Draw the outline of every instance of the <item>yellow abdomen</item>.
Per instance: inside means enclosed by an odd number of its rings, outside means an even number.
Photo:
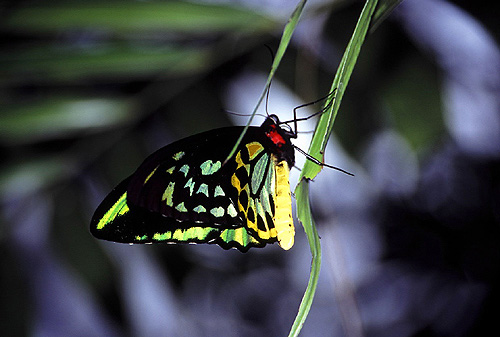
[[[286,250],[290,249],[294,243],[294,237],[295,233],[292,215],[291,196],[289,180],[289,168],[286,161],[280,161],[275,167],[276,178],[275,201],[275,210],[274,223],[277,233],[277,239],[280,247]]]

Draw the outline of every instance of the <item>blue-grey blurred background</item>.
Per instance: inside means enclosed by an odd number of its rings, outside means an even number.
[[[227,112],[250,113],[263,87],[272,60],[265,44],[276,50],[282,29],[296,1],[221,0],[190,2],[175,1],[2,1],[0,27],[0,331],[2,336],[285,336],[289,331],[308,280],[311,258],[305,235],[297,221],[296,245],[288,252],[274,245],[244,253],[207,245],[125,245],[98,241],[89,234],[88,226],[95,207],[116,184],[134,171],[148,154],[174,140],[208,129],[247,122]],[[495,310],[499,303],[500,235],[500,71],[498,3],[480,1],[406,0],[369,36],[346,93],[324,160],[355,174],[354,178],[332,170],[323,170],[311,186],[311,197],[323,249],[323,264],[316,297],[301,336],[476,336],[493,335],[499,330]],[[307,7],[270,91],[268,110],[290,120],[293,107],[325,96],[360,12],[362,1],[308,1]],[[297,145],[306,150],[315,123],[300,123]],[[291,185],[296,185],[298,169],[292,170]],[[299,110],[304,117],[318,108]],[[305,161],[298,153],[297,167]]]

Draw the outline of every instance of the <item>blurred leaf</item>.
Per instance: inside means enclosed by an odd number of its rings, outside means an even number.
[[[446,132],[441,110],[442,104],[440,95],[439,80],[436,73],[433,73],[432,66],[424,62],[420,59],[413,58],[406,62],[394,72],[394,76],[388,79],[387,85],[382,88],[382,96],[390,114],[392,125],[411,145],[416,150],[424,150],[436,142]]]
[[[68,160],[59,156],[45,157],[38,159],[33,159],[23,162],[9,165],[0,171],[0,193],[1,201],[5,202],[9,200],[16,200],[36,193],[60,180],[67,178],[74,170],[74,164]]]
[[[6,51],[0,51],[0,82],[11,82],[15,83],[24,81],[45,82],[53,80],[76,81],[91,77],[122,77],[127,80],[161,74],[190,74],[201,70],[211,64],[209,54],[201,48],[184,48],[129,46],[108,43],[93,46],[89,48],[70,48],[54,47],[50,45],[38,45]]]
[[[53,97],[40,101],[1,107],[0,122],[0,141],[7,143],[29,142],[44,139],[69,135],[79,132],[105,128],[126,123],[134,117],[128,101],[123,99],[97,98],[71,98]]]
[[[167,30],[174,32],[193,33],[207,35],[222,31],[235,32],[250,32],[270,30],[275,24],[269,19],[252,11],[241,8],[220,5],[173,1],[108,1],[104,2],[88,1],[72,1],[61,3],[46,2],[42,3],[28,3],[30,7],[20,7],[11,12],[9,16],[4,17],[0,29],[34,33],[51,33],[69,30],[84,29],[90,28],[124,34],[152,31]]]

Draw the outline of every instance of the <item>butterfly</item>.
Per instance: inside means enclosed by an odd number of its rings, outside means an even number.
[[[180,243],[201,243],[216,244],[225,249],[235,248],[245,253],[250,247],[263,247],[267,244],[277,242],[281,248],[288,250],[293,246],[295,232],[292,216],[289,170],[295,164],[294,149],[290,138],[296,138],[296,132],[283,126],[276,115],[269,115],[261,126],[248,128],[235,153],[229,160],[225,161],[244,128],[236,126],[214,129],[179,140],[164,147],[149,156],[132,175],[116,186],[97,208],[91,220],[90,231],[95,238],[124,243],[152,243],[157,242]]]

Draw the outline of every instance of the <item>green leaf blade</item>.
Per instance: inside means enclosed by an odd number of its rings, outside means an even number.
[[[16,8],[3,22],[0,29],[34,33],[52,33],[60,31],[66,31],[86,29],[90,28],[120,34],[154,32],[167,30],[171,32],[183,33],[208,34],[226,31],[248,32],[253,31],[264,31],[274,26],[274,22],[268,18],[252,11],[236,7],[178,1],[156,2],[121,1],[95,2],[85,2],[51,3],[47,4]]]
[[[336,89],[333,105],[329,101],[325,102],[325,106],[331,105],[320,118],[309,149],[309,154],[323,163],[323,154],[344,94],[360,52],[362,45],[366,38],[373,14],[377,6],[378,0],[367,0],[350,41],[343,56],[331,87],[331,92]],[[322,167],[310,161],[307,160],[301,173],[301,178],[312,179],[321,171]]]
[[[321,265],[321,250],[320,239],[315,226],[313,219],[309,202],[309,182],[304,179],[299,182],[295,191],[296,198],[298,207],[297,208],[297,216],[303,227],[306,233],[311,251],[312,257],[311,270],[307,287],[299,307],[298,313],[292,326],[289,336],[298,336],[306,319],[311,307],[317,287]]]
[[[10,144],[28,143],[40,141],[88,132],[101,130],[108,127],[112,127],[130,122],[134,117],[133,111],[128,100],[118,98],[90,97],[73,97],[55,96],[43,100],[13,105],[3,105],[0,117],[0,142]]]

